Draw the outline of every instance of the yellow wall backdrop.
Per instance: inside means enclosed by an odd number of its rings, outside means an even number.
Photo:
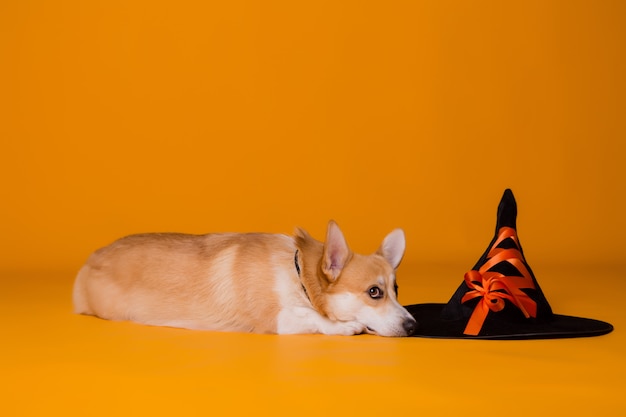
[[[261,231],[287,233],[301,225],[321,239],[328,219],[338,220],[355,250],[372,252],[390,229],[403,226],[408,236],[407,262],[467,261],[470,267],[492,237],[497,203],[504,188],[512,187],[518,200],[520,236],[530,259],[546,262],[586,261],[615,262],[624,258],[626,100],[626,3],[621,1],[405,1],[4,1],[0,2],[0,232],[0,269],[77,269],[92,250],[128,233],[156,231],[204,232],[221,231]]]

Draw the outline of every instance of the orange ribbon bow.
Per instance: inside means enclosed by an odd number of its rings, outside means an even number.
[[[537,307],[536,302],[520,289],[525,288],[535,289],[535,285],[531,276],[523,261],[523,257],[519,249],[509,249],[497,248],[498,244],[508,238],[513,239],[519,248],[515,229],[508,227],[501,227],[498,236],[488,254],[488,260],[478,271],[472,270],[465,274],[465,283],[471,290],[466,293],[460,302],[464,303],[475,298],[482,297],[473,312],[463,333],[474,336],[478,335],[488,314],[489,310],[496,312],[503,310],[505,306],[504,300],[508,300],[514,305],[520,309],[526,318],[536,317]],[[513,276],[506,276],[501,273],[489,271],[492,266],[504,261],[509,262],[521,273],[523,277]]]

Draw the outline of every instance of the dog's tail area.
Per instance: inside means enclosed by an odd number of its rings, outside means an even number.
[[[84,265],[80,270],[77,275],[74,283],[73,292],[73,310],[75,314],[84,314],[93,315],[87,299],[86,278],[88,265]]]

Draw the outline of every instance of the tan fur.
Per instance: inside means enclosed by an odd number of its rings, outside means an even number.
[[[331,220],[326,244],[316,240],[299,228],[294,238],[275,234],[217,234],[197,235],[175,234],[144,234],[125,237],[93,253],[78,273],[74,287],[74,312],[114,320],[129,320],[145,324],[207,330],[267,333],[302,333],[357,334],[366,331],[395,336],[406,334],[402,327],[413,318],[396,302],[392,314],[380,307],[395,299],[393,269],[382,252],[368,256],[351,254],[338,227]],[[365,305],[378,308],[396,322],[390,328],[380,332],[355,314],[346,313],[332,296],[347,293],[352,293]],[[383,287],[387,300],[374,300],[366,294],[371,284]],[[300,276],[293,260],[297,252]]]

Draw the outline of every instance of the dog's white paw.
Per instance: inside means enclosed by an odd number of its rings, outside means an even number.
[[[365,325],[355,321],[349,321],[345,322],[339,321],[330,322],[323,331],[324,334],[331,335],[343,335],[347,336],[359,334],[366,332],[367,329]]]

